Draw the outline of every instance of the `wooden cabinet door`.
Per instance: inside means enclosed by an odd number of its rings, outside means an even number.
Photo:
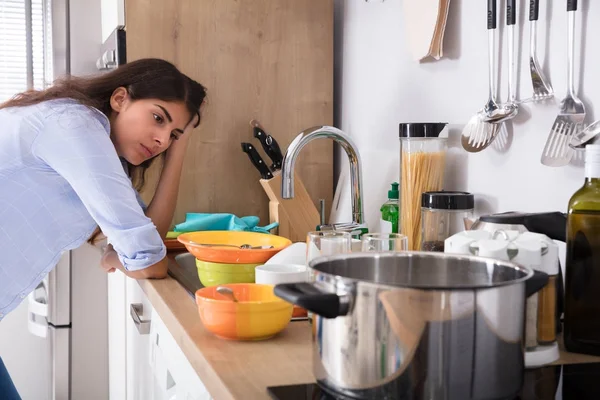
[[[175,218],[176,223],[183,222],[186,212],[230,212],[239,216],[258,215],[262,225],[268,224],[268,200],[259,183],[259,174],[241,150],[241,142],[253,142],[270,166],[270,161],[264,153],[258,141],[253,138],[249,120],[257,118],[279,143],[284,152],[295,136],[304,129],[319,125],[331,125],[333,121],[333,0],[126,0],[127,57],[129,61],[147,57],[159,57],[173,62],[185,73],[208,87],[208,103],[200,127],[194,131],[186,157]],[[297,164],[297,169],[316,207],[321,197],[330,208],[333,192],[333,142],[322,139],[308,145],[302,152]],[[151,196],[151,190],[142,194],[147,201]],[[149,180],[157,179],[154,171]]]

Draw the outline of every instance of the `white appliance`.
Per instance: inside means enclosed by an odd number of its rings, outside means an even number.
[[[28,297],[28,328],[29,332],[39,337],[47,339],[50,351],[51,368],[50,391],[50,399],[69,399],[70,395],[71,321],[71,253],[65,251],[58,264]]]
[[[22,371],[10,371],[11,375],[15,372],[28,375],[37,370],[46,375],[31,377],[37,384],[44,384],[48,387],[46,400],[108,399],[108,338],[107,315],[107,284],[106,273],[100,268],[101,250],[87,243],[74,250],[65,252],[56,266],[28,297],[28,331],[46,341],[45,352],[50,357],[40,357],[39,361],[49,364]]]

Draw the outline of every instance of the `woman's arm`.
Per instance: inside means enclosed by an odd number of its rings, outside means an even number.
[[[161,237],[165,238],[172,221],[176,205],[184,157],[188,141],[191,133],[191,129],[187,129],[180,137],[179,140],[174,140],[166,152],[165,163],[163,167],[155,193],[146,211],[146,215],[150,218],[156,227]]]
[[[167,262],[167,256],[157,263],[149,267],[139,270],[133,271],[129,271],[125,269],[119,260],[118,256],[112,245],[108,245],[102,256],[101,265],[107,272],[113,272],[118,269],[128,276],[134,279],[145,279],[152,278],[161,279],[166,277],[168,272]]]
[[[167,271],[166,248],[152,221],[143,212],[138,203],[130,181],[124,171],[108,132],[95,115],[93,111],[83,106],[74,106],[69,112],[53,114],[44,119],[44,126],[32,144],[32,154],[64,178],[77,194],[89,213],[107,237],[114,248],[106,257],[112,268],[124,268],[129,276],[140,275],[147,277],[164,277]],[[144,269],[148,271],[135,273]]]

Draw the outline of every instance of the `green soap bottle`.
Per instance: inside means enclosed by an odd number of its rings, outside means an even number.
[[[383,204],[380,209],[381,213],[379,233],[399,233],[398,222],[399,224],[399,189],[399,183],[395,182],[391,184],[391,190],[388,191],[388,201]]]

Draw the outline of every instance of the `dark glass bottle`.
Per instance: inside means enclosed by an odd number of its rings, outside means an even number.
[[[567,222],[566,288],[565,293],[564,337],[565,348],[571,352],[600,355],[600,145],[587,145],[586,150],[585,184],[570,198]]]

